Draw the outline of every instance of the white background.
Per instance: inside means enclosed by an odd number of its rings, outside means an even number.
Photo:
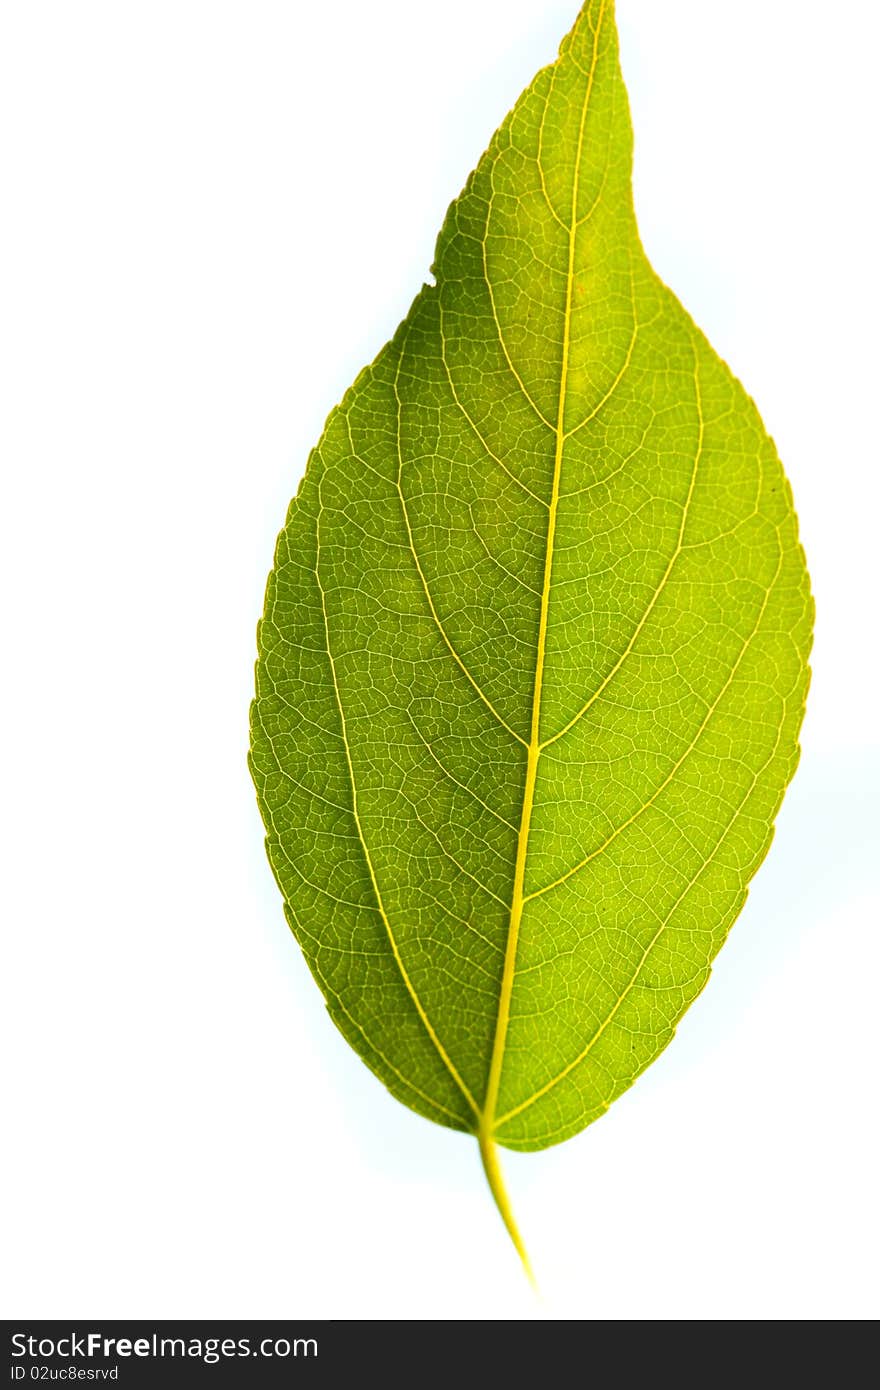
[[[328,0],[325,5],[215,0],[7,0],[0,6],[2,507],[4,884],[4,1057],[10,1072],[4,1185],[6,1316],[761,1318],[858,1318],[876,1314],[878,890],[877,552],[878,548],[876,107],[877,8],[861,0],[618,0],[622,47],[636,130],[636,200],[648,254],[758,401],[792,478],[819,609],[814,673],[801,767],[779,820],[776,843],[710,982],[666,1054],[597,1126],[553,1151],[506,1159],[512,1195],[545,1292],[542,1305],[528,1291],[483,1185],[474,1142],[426,1123],[390,1098],[336,1033],[283,921],[245,763],[256,623],[276,532],[326,413],[395,327],[426,274],[441,218],[498,122],[573,21],[577,0]]]

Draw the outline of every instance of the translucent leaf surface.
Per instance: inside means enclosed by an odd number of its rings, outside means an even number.
[[[552,66],[540,72],[500,129],[447,218],[437,244],[434,286],[423,288],[396,335],[331,414],[279,540],[261,632],[251,760],[273,865],[291,925],[340,1030],[397,1097],[432,1120],[479,1134],[490,1179],[502,1205],[493,1144],[535,1150],[569,1137],[598,1117],[668,1043],[683,1012],[701,989],[770,841],[774,816],[795,766],[806,685],[812,609],[789,487],[754,405],[647,261],[636,229],[631,190],[631,127],[610,0],[590,0]]]

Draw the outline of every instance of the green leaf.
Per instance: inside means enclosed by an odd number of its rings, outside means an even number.
[[[813,611],[788,483],[754,405],[647,261],[636,229],[631,190],[631,129],[611,0],[590,0],[552,66],[541,71],[501,127],[447,218],[437,244],[434,286],[423,288],[394,338],[331,414],[279,539],[260,635],[251,760],[272,863],[291,924],[338,1028],[398,1099],[434,1121],[478,1134],[490,1183],[517,1244],[494,1144],[532,1151],[566,1139],[600,1116],[669,1042],[681,1015],[700,991],[771,839],[773,820],[796,764]]]

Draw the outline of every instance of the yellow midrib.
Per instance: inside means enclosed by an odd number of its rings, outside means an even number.
[[[580,171],[587,114],[597,62],[599,37],[605,8],[602,4],[595,27],[592,59],[585,92],[573,172],[566,294],[553,478],[548,520],[530,732],[522,812],[518,837],[514,885],[495,1033],[486,1094],[480,1122],[480,1142],[489,1181],[506,1224],[511,1228],[509,1207],[501,1199],[486,1159],[492,1145],[515,975],[519,932],[523,913],[525,872],[538,765],[542,749],[540,738],[541,705],[556,525],[565,439],[565,416],[569,363]],[[515,1242],[520,1249],[519,1236],[511,1230]]]

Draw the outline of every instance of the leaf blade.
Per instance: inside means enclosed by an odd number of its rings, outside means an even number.
[[[753,405],[647,262],[636,232],[630,186],[631,134],[610,3],[591,0],[559,53],[518,102],[448,215],[437,244],[436,287],[423,289],[396,336],[331,415],[281,537],[261,631],[251,759],[273,863],[295,932],[343,1033],[397,1096],[430,1117],[525,1150],[560,1141],[597,1117],[660,1051],[700,988],[768,845],[773,818],[796,762],[812,608],[787,482]]]

